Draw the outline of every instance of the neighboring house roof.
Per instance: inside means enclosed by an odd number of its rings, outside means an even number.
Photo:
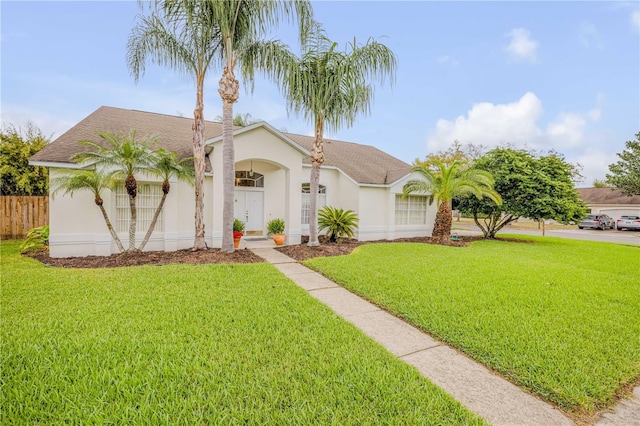
[[[640,205],[640,195],[628,196],[624,195],[621,191],[611,188],[578,188],[577,191],[579,192],[580,196],[585,203],[589,205],[613,204],[632,205]]]
[[[158,145],[166,149],[178,152],[181,158],[193,156],[192,145],[193,134],[192,127],[193,119],[189,117],[181,117],[141,111],[102,106],[32,157],[30,161],[46,163],[72,163],[69,158],[75,153],[89,149],[77,143],[82,140],[92,140],[98,142],[97,131],[128,134],[132,129],[136,130],[137,137],[156,136]],[[345,142],[324,138],[325,166],[338,168],[360,184],[384,185],[393,183],[409,173],[412,166],[372,146]],[[218,137],[222,134],[222,123],[206,121],[205,130],[205,141]],[[314,137],[282,133],[305,149],[311,151]],[[208,172],[211,167],[207,161]],[[311,163],[308,158],[303,162]]]

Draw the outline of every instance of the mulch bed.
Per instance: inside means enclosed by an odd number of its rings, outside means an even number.
[[[264,262],[264,260],[249,250],[237,250],[232,253],[224,253],[218,249],[209,249],[196,251],[189,249],[172,252],[156,251],[113,254],[109,256],[97,256],[58,258],[50,258],[48,250],[44,249],[24,255],[37,260],[49,267],[76,268],[104,268],[146,265],[185,264],[256,263]],[[277,250],[299,262],[310,258],[336,256],[350,254],[355,248],[364,244],[398,242],[412,242],[434,244],[429,237],[408,238],[392,240],[369,241],[363,242],[351,239],[343,239],[336,243],[331,243],[325,236],[320,236],[319,240],[322,245],[314,247],[307,246],[308,237],[303,237],[302,244],[278,247]],[[446,245],[450,246],[463,247],[467,246],[469,242],[481,239],[480,237],[464,237],[462,241],[448,241]],[[504,241],[523,242],[522,240],[500,238]]]

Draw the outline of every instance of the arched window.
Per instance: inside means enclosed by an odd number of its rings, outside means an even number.
[[[303,183],[302,186],[301,209],[301,224],[309,224],[310,202],[310,183]],[[319,211],[322,208],[326,205],[326,186],[322,185],[319,185],[317,207]]]
[[[264,188],[264,175],[259,173],[252,171],[235,171],[235,187],[251,187]]]

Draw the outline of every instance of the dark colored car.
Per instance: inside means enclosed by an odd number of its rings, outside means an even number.
[[[582,220],[578,225],[578,229],[588,228],[592,228],[604,230],[607,229],[615,229],[616,223],[613,218],[605,214],[591,214]]]
[[[623,215],[617,220],[617,224],[616,226],[619,231],[624,229],[631,230],[640,230],[640,216],[634,215]]]

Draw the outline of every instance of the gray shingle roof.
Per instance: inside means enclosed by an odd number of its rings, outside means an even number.
[[[74,153],[88,149],[78,144],[80,140],[88,139],[98,142],[97,131],[128,134],[132,129],[136,130],[136,137],[157,136],[158,145],[167,149],[178,152],[181,157],[192,157],[192,118],[167,115],[141,111],[102,106],[32,157],[30,161],[61,163],[72,163],[69,159]],[[325,139],[325,166],[337,167],[357,182],[363,184],[383,185],[392,183],[409,173],[412,166],[374,147],[328,139]],[[222,123],[206,121],[205,136],[207,140],[222,135]],[[315,138],[307,136],[286,133],[287,136],[302,147],[310,151]]]
[[[626,196],[621,191],[610,188],[597,188],[579,188],[577,189],[583,201],[587,204],[613,204],[636,205],[640,205],[640,196],[637,195],[633,196]]]

